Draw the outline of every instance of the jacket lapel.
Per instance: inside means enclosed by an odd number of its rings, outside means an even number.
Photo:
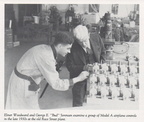
[[[82,48],[78,53],[79,57],[84,64],[86,64],[86,61],[83,50]]]
[[[80,58],[81,61],[85,64],[86,64],[86,60],[84,55],[84,51],[82,47],[77,43],[76,45],[78,46],[76,48],[78,49],[77,54],[79,59]]]

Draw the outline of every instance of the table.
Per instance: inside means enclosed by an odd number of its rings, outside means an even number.
[[[100,85],[101,86],[95,85],[95,83],[94,82],[90,82],[90,87],[88,82],[87,86],[88,88],[87,90],[89,94],[90,92],[95,93],[95,96],[93,93],[93,97],[89,97],[89,95],[87,97],[87,101],[82,108],[83,109],[91,109],[95,110],[99,109],[118,110],[116,109],[127,110],[135,110],[139,109],[139,100],[131,98],[124,100],[123,100],[121,96],[117,96],[116,99],[109,99],[111,98],[107,96],[109,95],[106,93],[107,95],[105,98],[101,98],[100,95],[96,95],[96,90],[95,87],[97,88],[100,87],[103,88],[104,91],[104,92],[108,92],[107,91],[105,88],[107,88],[111,87],[110,84],[105,87],[105,83],[104,82],[103,87]],[[114,64],[118,64],[119,62],[120,61],[127,65],[126,57],[127,55],[128,54],[132,56],[136,56],[139,57],[139,43],[135,43],[129,42],[128,45],[128,49],[126,53],[114,53],[113,56],[113,60],[107,60],[109,61],[107,62],[111,61],[111,66],[114,62]],[[115,51],[119,52],[123,52],[123,50],[124,50],[122,45],[114,45]],[[131,61],[132,65],[137,65],[138,61]],[[126,87],[129,85],[127,85],[123,87],[129,91],[131,90],[131,87]],[[115,85],[115,88],[119,90],[121,89],[121,86],[117,85]],[[137,97],[139,94],[139,88],[136,88]],[[139,74],[138,72],[138,74],[136,73],[138,76]],[[100,82],[101,85],[102,82]],[[124,82],[123,79],[122,81]],[[91,88],[90,90],[88,89]],[[114,75],[116,75],[115,73]],[[123,92],[125,92],[124,90]],[[110,77],[110,74],[109,75]]]
[[[116,100],[118,99],[114,100],[106,99],[102,99],[98,98],[93,100],[94,99],[89,99],[88,97],[87,102],[90,104],[84,104],[83,108],[87,109],[91,109],[95,110],[100,109],[105,110],[103,109],[108,110],[138,110],[139,108],[139,102],[137,101],[130,101]]]

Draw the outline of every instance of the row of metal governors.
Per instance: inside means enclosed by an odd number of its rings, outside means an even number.
[[[111,70],[104,71],[100,73],[98,68],[94,70],[96,72],[93,72],[90,76],[88,80],[89,80],[87,88],[88,93],[88,97],[93,98],[100,97],[98,98],[105,99],[105,98],[112,99],[127,100],[134,101],[138,101],[139,95],[139,74],[137,70],[137,67],[133,65],[129,65],[129,71],[128,70],[128,65],[113,65],[115,64],[110,65],[100,64],[103,68],[103,65],[112,67],[111,68]],[[99,65],[97,64],[95,64],[94,67],[94,68]],[[113,67],[115,66],[115,68]],[[103,69],[102,67],[101,69]]]
[[[96,73],[100,73],[98,74],[105,73],[112,73],[110,74],[114,73],[113,74],[117,73],[122,74],[129,73],[130,75],[133,74],[138,74],[139,72],[139,62],[132,62],[126,61],[128,62],[124,62],[118,61],[120,62],[114,62],[116,63],[109,61],[111,62],[105,63],[94,63],[93,66],[93,71]]]

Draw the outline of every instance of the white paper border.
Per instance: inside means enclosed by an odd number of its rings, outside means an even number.
[[[0,74],[0,98],[0,120],[3,121],[3,114],[7,112],[8,113],[16,112],[21,113],[36,113],[34,112],[43,113],[60,113],[73,114],[77,113],[86,114],[93,114],[100,113],[107,114],[105,113],[116,114],[135,114],[138,116],[135,118],[94,118],[96,119],[90,118],[70,118],[65,121],[68,122],[75,122],[79,121],[86,122],[97,122],[95,121],[102,122],[107,121],[111,122],[114,121],[118,121],[137,122],[135,121],[140,122],[144,121],[144,77],[143,75],[144,69],[143,63],[144,59],[144,34],[143,36],[144,28],[144,4],[143,0],[123,0],[119,1],[113,0],[90,0],[86,1],[82,0],[68,0],[70,1],[64,0],[50,0],[52,1],[44,0],[4,0],[0,1],[0,14],[1,12],[0,19],[0,30],[1,34],[0,39],[0,58],[0,69],[1,67]],[[11,4],[9,3],[16,4],[32,3],[41,4],[67,4],[71,3],[75,4],[90,4],[94,3],[99,4],[140,4],[140,46],[139,50],[140,58],[140,95],[139,106],[139,110],[62,110],[58,109],[50,110],[41,110],[37,111],[31,110],[30,111],[22,110],[17,111],[13,110],[7,111],[9,110],[4,110],[4,64],[5,66],[4,61],[4,4]]]

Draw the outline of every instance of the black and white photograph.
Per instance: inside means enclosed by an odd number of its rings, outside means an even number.
[[[4,120],[15,120],[19,121],[24,120],[66,121],[73,117],[76,122],[75,117],[88,118],[84,121],[87,121],[89,116],[93,121],[97,121],[97,117],[119,117],[128,119],[129,118],[138,118],[137,112],[141,109],[141,100],[143,96],[140,93],[142,82],[140,78],[141,72],[140,46],[142,32],[140,32],[143,25],[140,21],[142,17],[141,5],[140,2],[124,3],[115,2],[106,4],[95,1],[91,4],[87,3],[75,3],[71,2],[63,4],[53,2],[49,3],[47,2],[43,3],[38,2],[16,3],[9,2],[3,4],[4,11],[3,12],[4,17],[3,18],[4,27],[3,31],[4,63],[3,100]],[[12,112],[19,110],[28,110],[33,110],[38,114],[34,114],[32,119],[30,114],[26,114],[14,115],[14,117],[22,116],[23,118],[7,118],[13,116]],[[119,114],[102,113],[103,110],[113,111],[117,110],[122,111],[125,113]],[[41,110],[48,111],[52,110],[53,114],[38,113]],[[58,110],[65,111],[63,115],[53,111]],[[66,111],[76,111],[75,114],[66,114]],[[85,111],[89,112],[92,114],[84,114]],[[43,115],[42,119],[37,117]],[[94,114],[89,111],[96,111]],[[128,111],[132,113],[125,112]]]

